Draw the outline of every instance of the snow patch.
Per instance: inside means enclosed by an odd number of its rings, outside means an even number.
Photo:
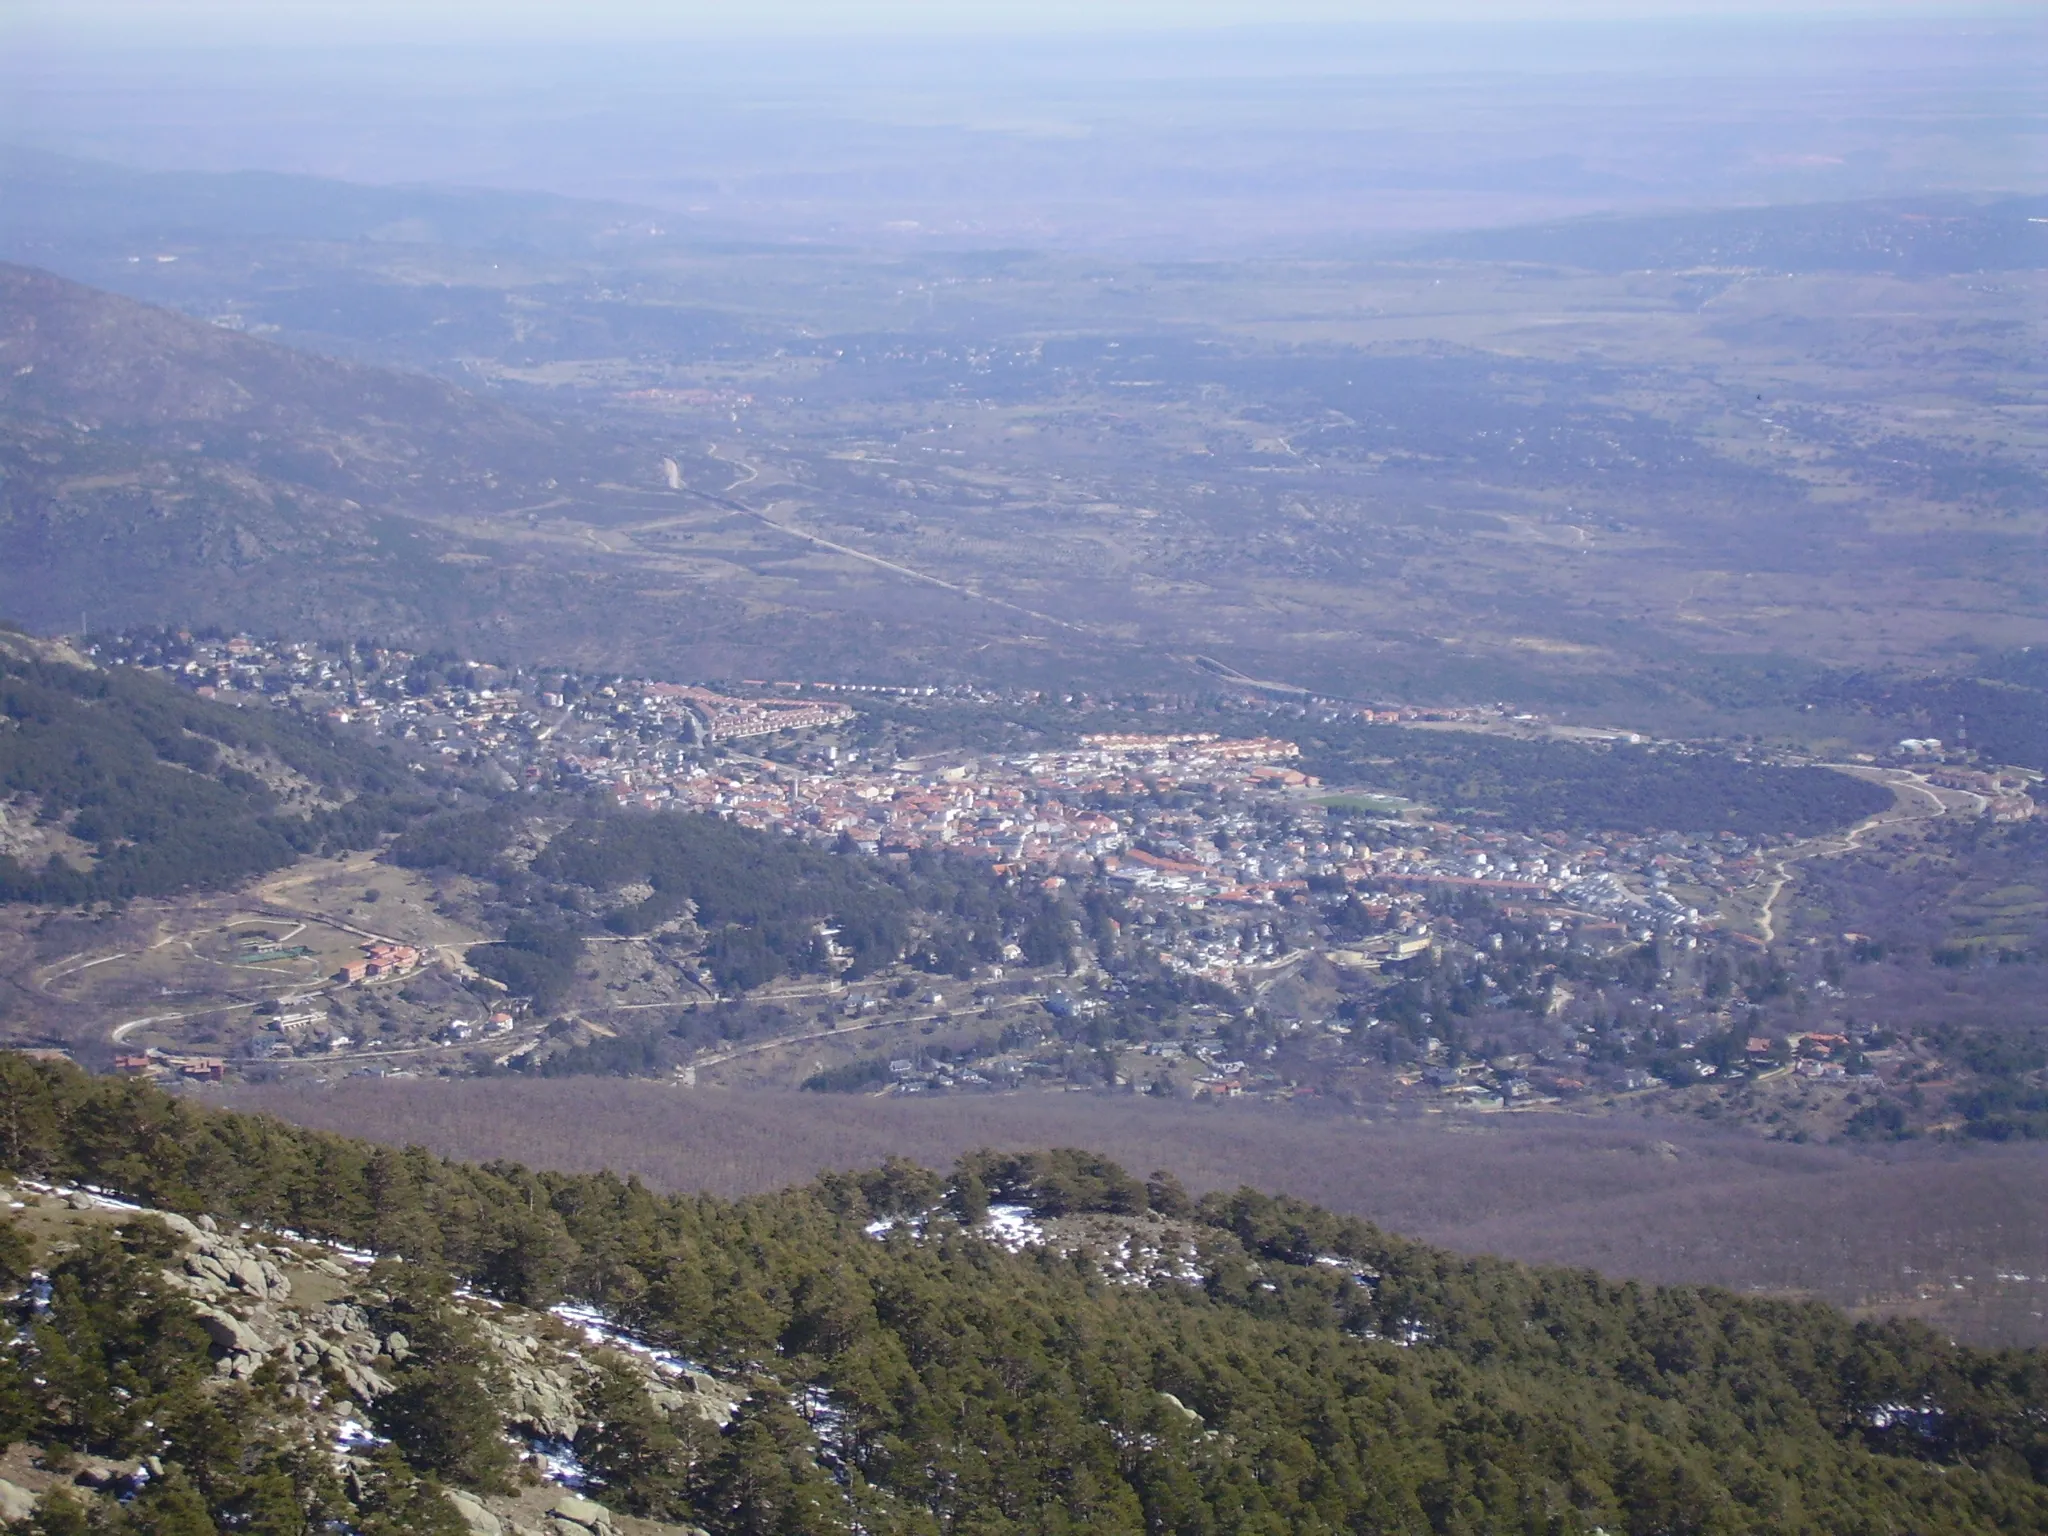
[[[1319,1266],[1343,1270],[1354,1283],[1369,1290],[1373,1289],[1381,1277],[1376,1270],[1358,1266],[1358,1262],[1342,1255],[1316,1255],[1313,1262]]]
[[[846,1409],[834,1401],[828,1389],[816,1384],[805,1386],[797,1406],[800,1414],[811,1428],[817,1448],[819,1463],[843,1486],[849,1481],[854,1449]]]
[[[579,1492],[602,1486],[601,1480],[594,1477],[576,1457],[570,1441],[537,1437],[527,1441],[527,1449],[543,1479]]]
[[[23,1178],[16,1181],[19,1187],[62,1199],[85,1198],[93,1208],[133,1212],[142,1212],[146,1207],[122,1199],[96,1186],[59,1184]]]
[[[1883,1430],[1902,1425],[1911,1428],[1923,1437],[1931,1438],[1938,1432],[1939,1422],[1945,1415],[1945,1410],[1930,1399],[1923,1399],[1918,1405],[1895,1401],[1878,1404],[1866,1410],[1866,1421],[1872,1428]]]
[[[370,1450],[391,1443],[387,1438],[379,1436],[358,1420],[345,1416],[335,1425],[334,1448],[337,1454],[347,1455]]]
[[[1044,1241],[1045,1229],[1031,1218],[1034,1214],[1029,1207],[1020,1205],[991,1205],[981,1227],[990,1239],[1014,1253]]]
[[[708,1374],[700,1363],[651,1342],[623,1327],[598,1309],[562,1302],[549,1308],[549,1313],[559,1320],[580,1331],[587,1343],[614,1348],[646,1360],[662,1373],[679,1377],[693,1371]]]

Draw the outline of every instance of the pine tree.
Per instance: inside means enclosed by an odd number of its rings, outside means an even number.
[[[94,1525],[85,1505],[74,1493],[60,1486],[52,1488],[39,1499],[28,1528],[28,1536],[93,1536]]]
[[[0,1350],[0,1451],[30,1434],[39,1419],[31,1378],[15,1350]],[[12,1217],[0,1218],[0,1300],[12,1303],[33,1274],[34,1246]]]
[[[688,1513],[694,1469],[717,1437],[694,1411],[672,1417],[657,1408],[639,1374],[620,1360],[600,1357],[595,1376],[585,1390],[574,1448],[579,1461],[603,1483],[608,1498],[633,1514],[660,1519],[677,1519]]]
[[[725,1433],[721,1450],[706,1467],[705,1489],[700,1505],[721,1536],[836,1536],[847,1529],[847,1504],[840,1490],[818,1466],[815,1445],[802,1418],[781,1398],[765,1397],[748,1401]]]
[[[350,1523],[357,1536],[467,1536],[469,1527],[434,1479],[417,1476],[394,1446],[381,1447],[352,1478],[356,1518]]]
[[[378,1427],[396,1443],[412,1467],[468,1487],[492,1491],[507,1486],[512,1457],[502,1438],[494,1399],[498,1385],[496,1361],[473,1323],[449,1302],[447,1281],[417,1265],[387,1266],[381,1273],[394,1286],[390,1300],[377,1314],[379,1327],[403,1333],[410,1346],[405,1362],[391,1373],[393,1391],[378,1398],[370,1409]]]
[[[39,1394],[46,1431],[78,1449],[120,1454],[156,1451],[155,1433],[145,1430],[171,1402],[187,1401],[208,1373],[209,1343],[190,1304],[167,1289],[160,1270],[174,1248],[160,1222],[130,1221],[114,1231],[92,1228],[51,1267],[51,1304],[30,1330],[25,1366],[42,1384]]]
[[[219,1536],[219,1528],[213,1520],[203,1495],[174,1468],[165,1477],[152,1479],[129,1507],[127,1524],[136,1536]]]

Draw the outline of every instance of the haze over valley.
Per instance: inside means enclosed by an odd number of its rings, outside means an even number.
[[[2048,1321],[2048,450],[2042,405],[2048,210],[2039,19],[2019,8],[1419,15],[1041,18],[877,9],[841,36],[795,1],[739,27],[684,10],[512,8],[489,33],[457,0],[413,14],[192,5],[185,30],[103,0],[69,16],[32,7],[0,77],[0,1173],[14,1183],[0,1266],[34,1369],[1,1395],[0,1512],[51,1531],[287,1528],[612,1533],[868,1530],[2023,1530],[2040,1513]],[[178,1339],[120,1422],[74,1411],[57,1363],[131,1328]],[[1311,1354],[1333,1396],[1296,1411]]]

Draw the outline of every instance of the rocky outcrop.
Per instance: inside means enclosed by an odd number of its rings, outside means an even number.
[[[201,1306],[197,1310],[198,1318],[219,1353],[230,1356],[244,1354],[260,1358],[268,1353],[269,1346],[261,1335],[247,1323],[231,1314],[214,1308]]]
[[[448,1500],[453,1504],[471,1536],[503,1536],[504,1525],[477,1496],[460,1490],[445,1490]]]
[[[1168,1407],[1191,1423],[1198,1425],[1203,1422],[1200,1414],[1185,1404],[1181,1399],[1171,1392],[1160,1391],[1157,1396]]]
[[[387,1393],[416,1350],[403,1331],[377,1327],[374,1314],[386,1298],[368,1288],[365,1269],[316,1244],[223,1225],[212,1218],[150,1211],[183,1245],[163,1277],[190,1300],[212,1347],[216,1372],[224,1379],[246,1380],[268,1365],[287,1394],[319,1413],[334,1433]],[[657,1354],[590,1314],[565,1330],[554,1316],[458,1299],[497,1360],[496,1407],[509,1428],[560,1446],[574,1441],[600,1355],[631,1367],[664,1414],[694,1413],[721,1427],[730,1421],[747,1394],[708,1373]],[[545,1484],[512,1498],[445,1490],[469,1536],[621,1536],[619,1523],[601,1503]],[[80,1484],[112,1497],[132,1491],[140,1478],[161,1474],[161,1466],[122,1466],[88,1457],[73,1462]],[[31,1516],[36,1497],[29,1491],[0,1481],[0,1526]],[[704,1536],[697,1528],[634,1520],[631,1528],[676,1536]],[[58,1190],[55,1198],[83,1210],[101,1203],[87,1192]],[[354,1477],[357,1465],[345,1456],[344,1475]]]
[[[547,1512],[546,1536],[616,1536],[617,1529],[610,1511],[600,1504],[574,1494],[563,1494],[552,1503]]]
[[[284,1301],[291,1295],[291,1283],[269,1252],[259,1246],[247,1246],[197,1229],[192,1223],[178,1223],[189,1231],[190,1248],[183,1261],[182,1269],[171,1277],[184,1291],[203,1299],[238,1294],[259,1300]]]
[[[499,1357],[504,1372],[505,1392],[502,1408],[505,1418],[543,1440],[572,1441],[580,1424],[580,1398],[592,1367],[578,1355],[545,1344],[529,1332],[482,1317],[477,1324]]]
[[[691,1409],[721,1429],[731,1420],[747,1397],[744,1392],[700,1370],[690,1370],[677,1377],[655,1376],[649,1390],[658,1406],[669,1412]]]
[[[27,1521],[33,1516],[36,1497],[26,1489],[0,1478],[0,1524],[13,1524]]]
[[[356,1256],[298,1238],[151,1210],[182,1246],[163,1272],[166,1283],[190,1299],[222,1380],[247,1380],[265,1368],[309,1414],[309,1428],[338,1447],[340,1473],[360,1497],[364,1465],[358,1458],[377,1399],[388,1394],[417,1351],[413,1340],[377,1320],[386,1298]],[[460,1295],[455,1299],[495,1356],[494,1404],[507,1428],[536,1442],[528,1467],[547,1474],[581,1427],[584,1402],[602,1359],[624,1364],[638,1376],[654,1405],[666,1414],[693,1413],[723,1427],[747,1393],[618,1329],[599,1314],[563,1307],[560,1317]],[[696,1527],[615,1518],[604,1504],[541,1481],[518,1492],[489,1495],[445,1489],[469,1536],[622,1536],[622,1527],[647,1536],[706,1536]],[[104,1498],[125,1498],[166,1469],[152,1457],[124,1464],[75,1455],[65,1469],[78,1486]],[[0,1481],[0,1527],[33,1516],[34,1492]],[[45,1195],[80,1209],[99,1209],[108,1202],[96,1195],[44,1186]]]

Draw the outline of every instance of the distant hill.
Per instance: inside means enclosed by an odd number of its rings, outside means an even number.
[[[505,492],[543,494],[580,471],[587,477],[632,473],[624,449],[570,426],[545,422],[428,376],[335,363],[30,269],[0,264],[0,422],[20,447],[90,454],[104,473],[121,447],[134,456],[170,456],[163,469],[172,475],[194,456],[241,471],[275,495],[289,488],[372,504],[502,507]],[[651,485],[656,466],[650,458],[638,468]]]
[[[449,517],[497,519],[538,509],[591,522],[614,516],[619,489],[661,487],[659,456],[576,425],[538,419],[430,377],[325,360],[20,266],[0,265],[0,549],[0,608],[31,624],[69,629],[77,621],[270,622],[279,628],[379,624],[390,634],[427,613],[438,623],[504,600],[501,582],[478,583],[464,542],[445,530]]]
[[[663,353],[701,355],[716,347],[766,350],[776,343],[755,337],[750,315],[695,301],[689,286],[656,279],[652,304],[642,280],[684,254],[731,247],[709,215],[680,216],[625,204],[488,188],[369,185],[322,177],[261,172],[152,171],[0,144],[0,260],[21,263],[204,319],[231,315],[256,333],[317,354],[432,373],[464,383],[465,359],[511,362]]]
[[[365,185],[321,177],[264,172],[148,171],[18,146],[0,146],[0,253],[18,260],[45,259],[62,252],[103,260],[110,252],[145,254],[185,241],[388,241],[400,244],[441,243],[522,253],[536,251],[582,253],[652,236],[654,213],[644,208],[537,193],[483,189]]]
[[[1911,276],[1983,270],[2024,270],[2048,264],[2048,196],[1987,201],[1952,197],[1713,210],[1653,216],[1604,216],[1469,233],[1419,244],[1418,253],[1474,260],[1531,262],[1608,273],[1647,269],[1680,270],[1702,267],[1759,268],[1785,272],[1826,271],[1885,272]]]
[[[0,632],[0,900],[66,903],[223,886],[291,863],[304,853],[361,845],[410,818],[399,794],[415,794],[400,764],[316,723],[273,710],[239,710],[193,696],[143,672],[82,666],[61,651],[18,634]]]

